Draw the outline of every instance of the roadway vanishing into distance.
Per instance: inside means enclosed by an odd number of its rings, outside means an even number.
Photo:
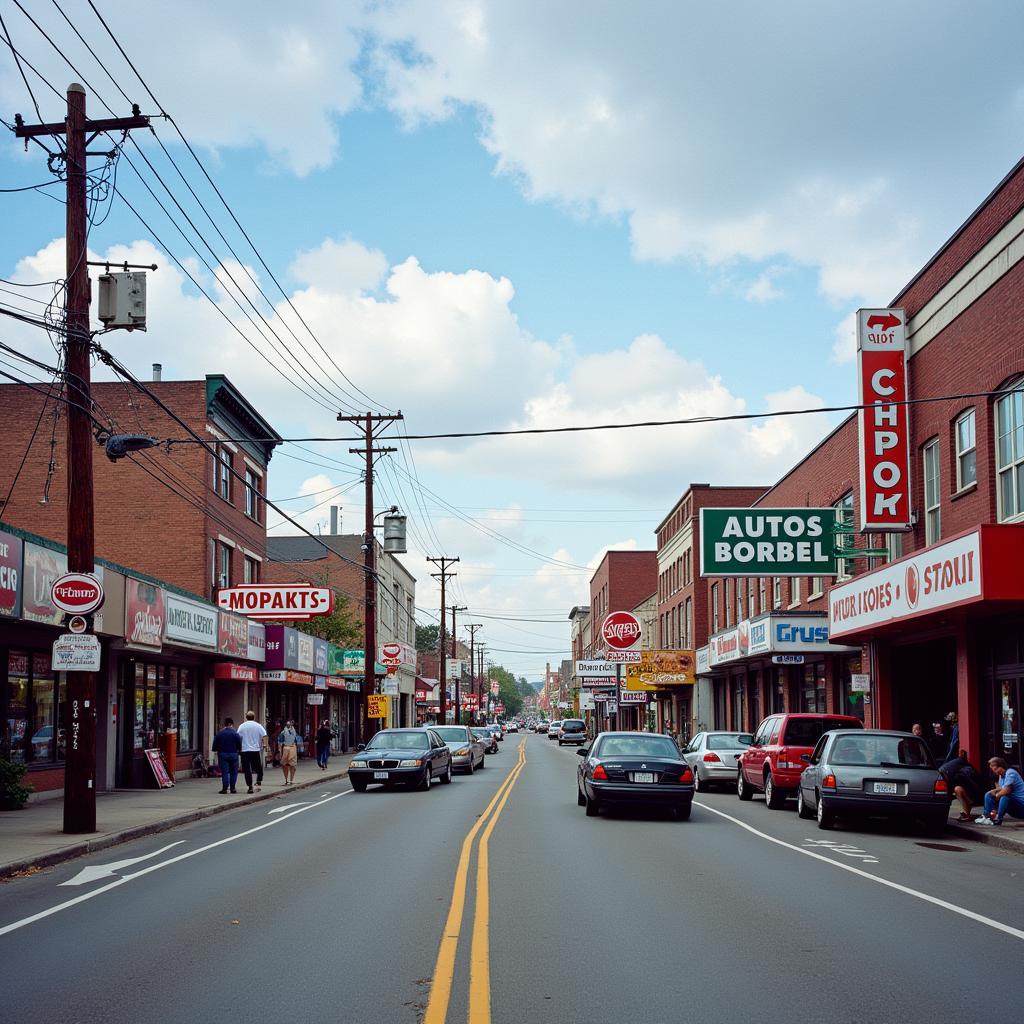
[[[337,781],[221,815],[0,884],[0,957],[4,1019],[71,1022],[303,1019],[369,1024],[567,1022],[787,1021],[985,1021],[1018,1019],[1024,993],[1024,862],[1018,855],[950,838],[938,842],[912,830],[880,826],[822,832],[790,811],[769,812],[761,799],[743,805],[730,793],[699,794],[685,824],[660,813],[627,812],[588,820],[575,801],[576,752],[539,736],[509,736],[484,771],[423,793],[374,789],[359,795]]]

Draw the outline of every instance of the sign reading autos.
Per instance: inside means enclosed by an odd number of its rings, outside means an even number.
[[[836,510],[832,508],[705,508],[700,509],[701,551],[701,577],[735,576],[830,576],[836,574],[835,536]]]

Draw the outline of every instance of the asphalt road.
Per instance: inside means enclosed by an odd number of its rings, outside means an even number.
[[[375,790],[353,795],[346,784],[329,784],[151,837],[0,885],[0,1003],[3,1019],[45,1022],[295,1021],[506,1024],[716,1021],[957,1022],[1017,1020],[1024,996],[1024,860],[1014,854],[950,839],[939,843],[910,829],[818,830],[815,824],[727,793],[700,795],[689,823],[651,812],[587,818],[575,802],[576,753],[538,736],[509,736],[485,771],[424,793]]]

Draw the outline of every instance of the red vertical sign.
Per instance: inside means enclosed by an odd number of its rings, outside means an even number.
[[[857,315],[859,402],[869,408],[861,409],[859,415],[860,525],[862,531],[896,531],[908,529],[911,524],[911,494],[909,408],[905,403],[909,396],[907,368],[906,316],[902,309],[859,309]]]

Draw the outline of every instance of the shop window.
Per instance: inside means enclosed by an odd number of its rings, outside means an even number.
[[[711,605],[711,631],[713,635],[719,631],[719,583],[714,583],[711,587],[710,601]]]
[[[790,577],[790,607],[799,605],[801,600],[801,577]]]
[[[998,519],[1002,522],[1013,520],[1024,514],[1024,438],[1024,381],[1018,381],[1014,389],[996,401],[996,456]]]
[[[14,763],[25,763],[27,759],[26,741],[28,734],[29,688],[30,683],[29,668],[29,657],[26,652],[10,651],[8,655],[8,693],[7,716],[3,746],[5,756]]]
[[[259,521],[260,515],[260,492],[259,488],[260,478],[255,472],[247,468],[245,474],[245,514],[255,520]]]
[[[924,446],[922,453],[924,484],[925,530],[925,543],[930,546],[941,538],[941,509],[939,448],[938,439],[934,439]]]
[[[837,523],[847,527],[853,525],[854,519],[854,500],[853,493],[851,490],[832,506],[836,511],[836,517]],[[841,580],[849,578],[853,573],[853,560],[840,558],[837,562],[837,578]],[[853,546],[854,542],[852,535],[840,534],[831,539],[836,546],[848,547]]]
[[[22,651],[9,651],[7,658],[8,684],[7,716],[0,739],[0,754],[15,763],[30,764],[62,762],[65,756],[65,730],[63,726],[65,710],[66,684],[57,680],[50,667],[48,654]]]
[[[975,411],[972,408],[957,418],[955,424],[957,491],[962,490],[975,484],[977,479],[976,459]]]

